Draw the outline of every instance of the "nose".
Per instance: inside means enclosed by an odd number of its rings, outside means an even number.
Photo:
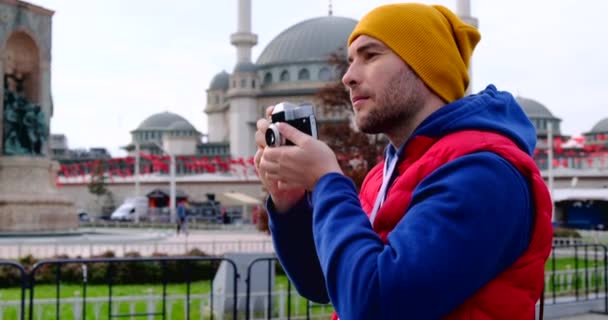
[[[359,82],[358,78],[356,75],[356,70],[354,67],[354,63],[350,65],[346,71],[346,72],[342,78],[342,83],[347,87],[351,89],[352,89],[357,86]]]

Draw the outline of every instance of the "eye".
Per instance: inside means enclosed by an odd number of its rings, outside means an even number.
[[[363,58],[366,60],[370,60],[376,57],[377,55],[378,57],[378,53],[376,52],[368,52],[370,51],[363,53]]]

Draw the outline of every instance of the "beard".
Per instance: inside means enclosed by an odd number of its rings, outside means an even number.
[[[361,131],[368,134],[374,134],[390,132],[395,128],[401,126],[410,121],[423,108],[424,102],[421,90],[423,85],[418,77],[408,66],[404,66],[402,71],[395,74],[388,82],[384,89],[375,95],[375,100],[376,104],[369,109],[365,116],[354,114],[355,126]]]

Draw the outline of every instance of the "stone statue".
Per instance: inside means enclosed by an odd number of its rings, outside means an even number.
[[[3,134],[4,148],[3,153],[6,155],[25,155],[38,156],[43,155],[43,147],[47,139],[48,133],[48,128],[45,115],[40,106],[28,101],[25,97],[14,92],[5,85],[4,94],[4,109]]]

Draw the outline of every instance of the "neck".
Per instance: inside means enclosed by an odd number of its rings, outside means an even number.
[[[426,100],[422,108],[407,121],[403,121],[403,124],[392,129],[386,132],[386,135],[391,144],[398,150],[411,136],[416,128],[429,116],[437,110],[446,104],[443,100],[434,94],[430,94]]]

